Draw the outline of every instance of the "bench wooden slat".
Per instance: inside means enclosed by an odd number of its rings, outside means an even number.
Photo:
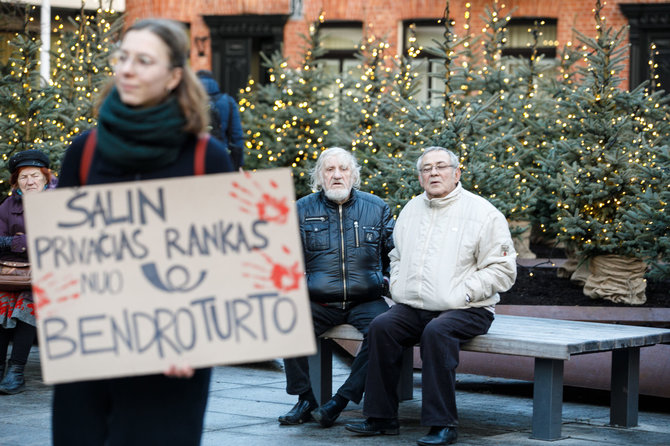
[[[463,350],[479,352],[518,355],[554,359],[569,359],[572,355],[595,352],[599,352],[628,347],[639,347],[670,342],[670,331],[656,328],[561,320],[517,316],[497,315],[488,333],[477,337],[461,346]],[[331,339],[362,340],[362,334],[351,325],[346,324],[331,328],[322,337]]]
[[[325,332],[321,337],[325,338],[334,339],[338,339],[359,341],[363,341],[363,335],[353,326],[349,324],[344,324],[333,327]]]
[[[569,359],[571,355],[612,350],[620,348],[645,346],[670,342],[670,331],[656,328],[549,319],[518,316],[497,315],[488,333],[477,337],[462,346],[463,350],[492,353],[499,353],[555,359]]]

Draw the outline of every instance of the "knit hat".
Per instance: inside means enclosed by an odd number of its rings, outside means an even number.
[[[39,150],[27,150],[16,153],[9,159],[9,168],[11,175],[19,168],[28,166],[49,168],[49,160],[48,156]]]

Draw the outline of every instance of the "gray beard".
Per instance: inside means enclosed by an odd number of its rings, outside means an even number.
[[[350,197],[351,189],[346,190],[340,189],[333,190],[324,190],[325,195],[328,199],[337,203],[344,202]]]

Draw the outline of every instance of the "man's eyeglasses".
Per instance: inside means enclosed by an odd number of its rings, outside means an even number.
[[[430,174],[433,170],[433,169],[437,170],[438,173],[443,173],[447,169],[456,166],[449,165],[445,163],[439,163],[435,165],[426,165],[421,168],[421,173],[426,175]]]

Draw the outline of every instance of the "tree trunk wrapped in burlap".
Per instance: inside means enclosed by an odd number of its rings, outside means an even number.
[[[584,286],[589,275],[591,274],[589,268],[589,260],[579,259],[577,252],[574,248],[566,248],[567,259],[557,270],[557,276],[561,278],[569,278],[571,282],[578,284],[580,286]]]
[[[570,278],[577,269],[579,265],[579,260],[574,257],[568,257],[562,265],[557,268],[557,276],[560,278]]]
[[[514,235],[513,239],[515,250],[517,254],[517,258],[526,259],[534,259],[538,256],[530,250],[531,229],[530,222],[521,220],[508,220],[510,230]]]
[[[570,277],[570,281],[580,286],[584,286],[591,274],[590,265],[589,267],[590,261],[588,260],[581,260],[578,264],[576,269],[573,272]]]
[[[589,264],[591,274],[587,279],[583,289],[584,294],[592,298],[602,298],[617,303],[624,303],[634,305],[639,305],[647,302],[645,293],[646,283],[644,276],[647,266],[645,262],[637,258],[614,255],[604,255],[591,258]]]

